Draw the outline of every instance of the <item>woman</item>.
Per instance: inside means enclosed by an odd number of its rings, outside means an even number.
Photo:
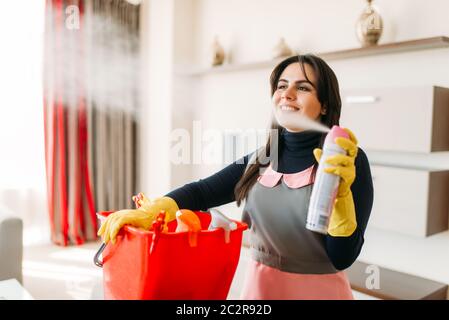
[[[276,119],[265,147],[236,161],[208,178],[187,184],[153,201],[154,210],[164,209],[170,211],[185,208],[193,210],[204,210],[234,201],[240,206],[245,200],[242,220],[249,224],[250,232],[251,261],[248,267],[246,281],[241,298],[246,299],[352,299],[350,285],[342,270],[347,268],[356,260],[363,244],[363,236],[370,214],[373,198],[373,188],[369,164],[365,153],[358,147],[356,137],[347,129],[350,139],[337,138],[335,142],[347,151],[347,155],[329,157],[326,161],[332,165],[327,172],[341,176],[339,187],[330,221],[327,235],[316,233],[305,228],[306,216],[316,170],[325,134],[299,128],[292,120],[299,114],[318,121],[329,128],[339,124],[341,105],[337,78],[329,66],[321,59],[312,55],[300,55],[285,59],[273,70],[270,80],[274,115]],[[119,229],[126,223],[137,227],[149,225],[145,218],[132,219],[111,215],[99,232],[105,240],[114,239]],[[263,159],[263,155],[269,155],[268,159]]]

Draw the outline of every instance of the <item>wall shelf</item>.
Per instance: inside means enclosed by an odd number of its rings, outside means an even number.
[[[370,264],[365,263],[357,260],[351,267],[345,270],[351,285],[352,289],[380,299],[397,300],[446,300],[448,288],[448,285],[443,283],[412,275],[405,273],[392,270],[378,266],[379,284],[379,288],[368,288],[367,281],[370,276],[369,270]]]
[[[445,171],[449,170],[449,151],[426,153],[398,152],[390,151],[365,150],[371,165],[385,166],[390,167],[398,167],[410,169],[432,171]]]
[[[449,48],[449,37],[441,36],[435,37],[397,42],[382,44],[370,47],[355,48],[329,52],[318,53],[316,54],[327,61],[348,59],[379,55],[430,49],[445,48]],[[283,60],[283,58],[242,64],[228,64],[220,66],[200,69],[177,69],[176,75],[193,76],[199,76],[209,74],[262,69],[267,68],[272,68],[278,63]]]

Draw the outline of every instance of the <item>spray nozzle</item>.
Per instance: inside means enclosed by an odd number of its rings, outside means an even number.
[[[237,229],[237,224],[233,221],[227,217],[217,209],[212,209],[210,210],[211,216],[211,222],[209,226],[208,230],[213,230],[219,228],[220,228],[224,229],[225,237],[225,242],[228,243],[230,242],[230,232]]]

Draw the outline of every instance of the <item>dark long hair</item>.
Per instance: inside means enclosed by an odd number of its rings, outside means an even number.
[[[275,93],[280,76],[287,66],[293,63],[299,63],[306,79],[310,81],[307,76],[304,65],[307,64],[314,70],[317,81],[316,86],[318,99],[322,107],[327,112],[319,118],[321,123],[330,128],[334,125],[339,125],[339,120],[341,112],[341,100],[338,81],[336,75],[326,62],[317,56],[310,54],[292,56],[279,63],[273,70],[270,77],[271,97]],[[271,129],[265,146],[253,163],[249,164],[247,169],[237,184],[234,190],[235,198],[239,207],[241,203],[247,196],[249,191],[257,180],[260,168],[268,166],[267,160],[260,161],[264,155],[270,157],[274,150],[270,150],[271,146],[279,144],[277,143],[273,144],[285,128],[282,127],[273,120],[271,124]],[[325,134],[323,134],[320,143],[320,147],[322,147],[325,139]],[[313,175],[315,175],[317,167],[317,163],[314,164]]]

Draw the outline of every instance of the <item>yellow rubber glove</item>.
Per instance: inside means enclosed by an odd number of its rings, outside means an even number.
[[[164,210],[166,213],[166,217],[165,222],[168,223],[176,218],[176,213],[179,209],[175,201],[169,197],[160,197],[151,201],[145,197],[141,192],[139,195],[133,198],[138,208],[136,209],[126,209],[115,212],[109,215],[100,228],[97,234],[103,238],[103,242],[107,244],[110,240],[114,245],[116,241],[116,236],[120,230],[125,225],[129,225],[146,230],[149,230],[160,211]],[[164,229],[166,232],[167,228],[165,223]]]
[[[358,150],[356,137],[349,129],[345,128],[344,129],[349,135],[350,139],[339,137],[335,141],[340,147],[347,151],[347,155],[337,155],[331,156],[325,161],[332,166],[325,169],[325,172],[331,173],[340,176],[340,182],[336,198],[330,218],[328,229],[328,233],[333,236],[343,237],[347,237],[353,234],[357,226],[356,215],[352,193],[350,188],[356,177],[355,160]],[[322,150],[318,148],[313,151],[316,160],[319,162],[322,154]]]

